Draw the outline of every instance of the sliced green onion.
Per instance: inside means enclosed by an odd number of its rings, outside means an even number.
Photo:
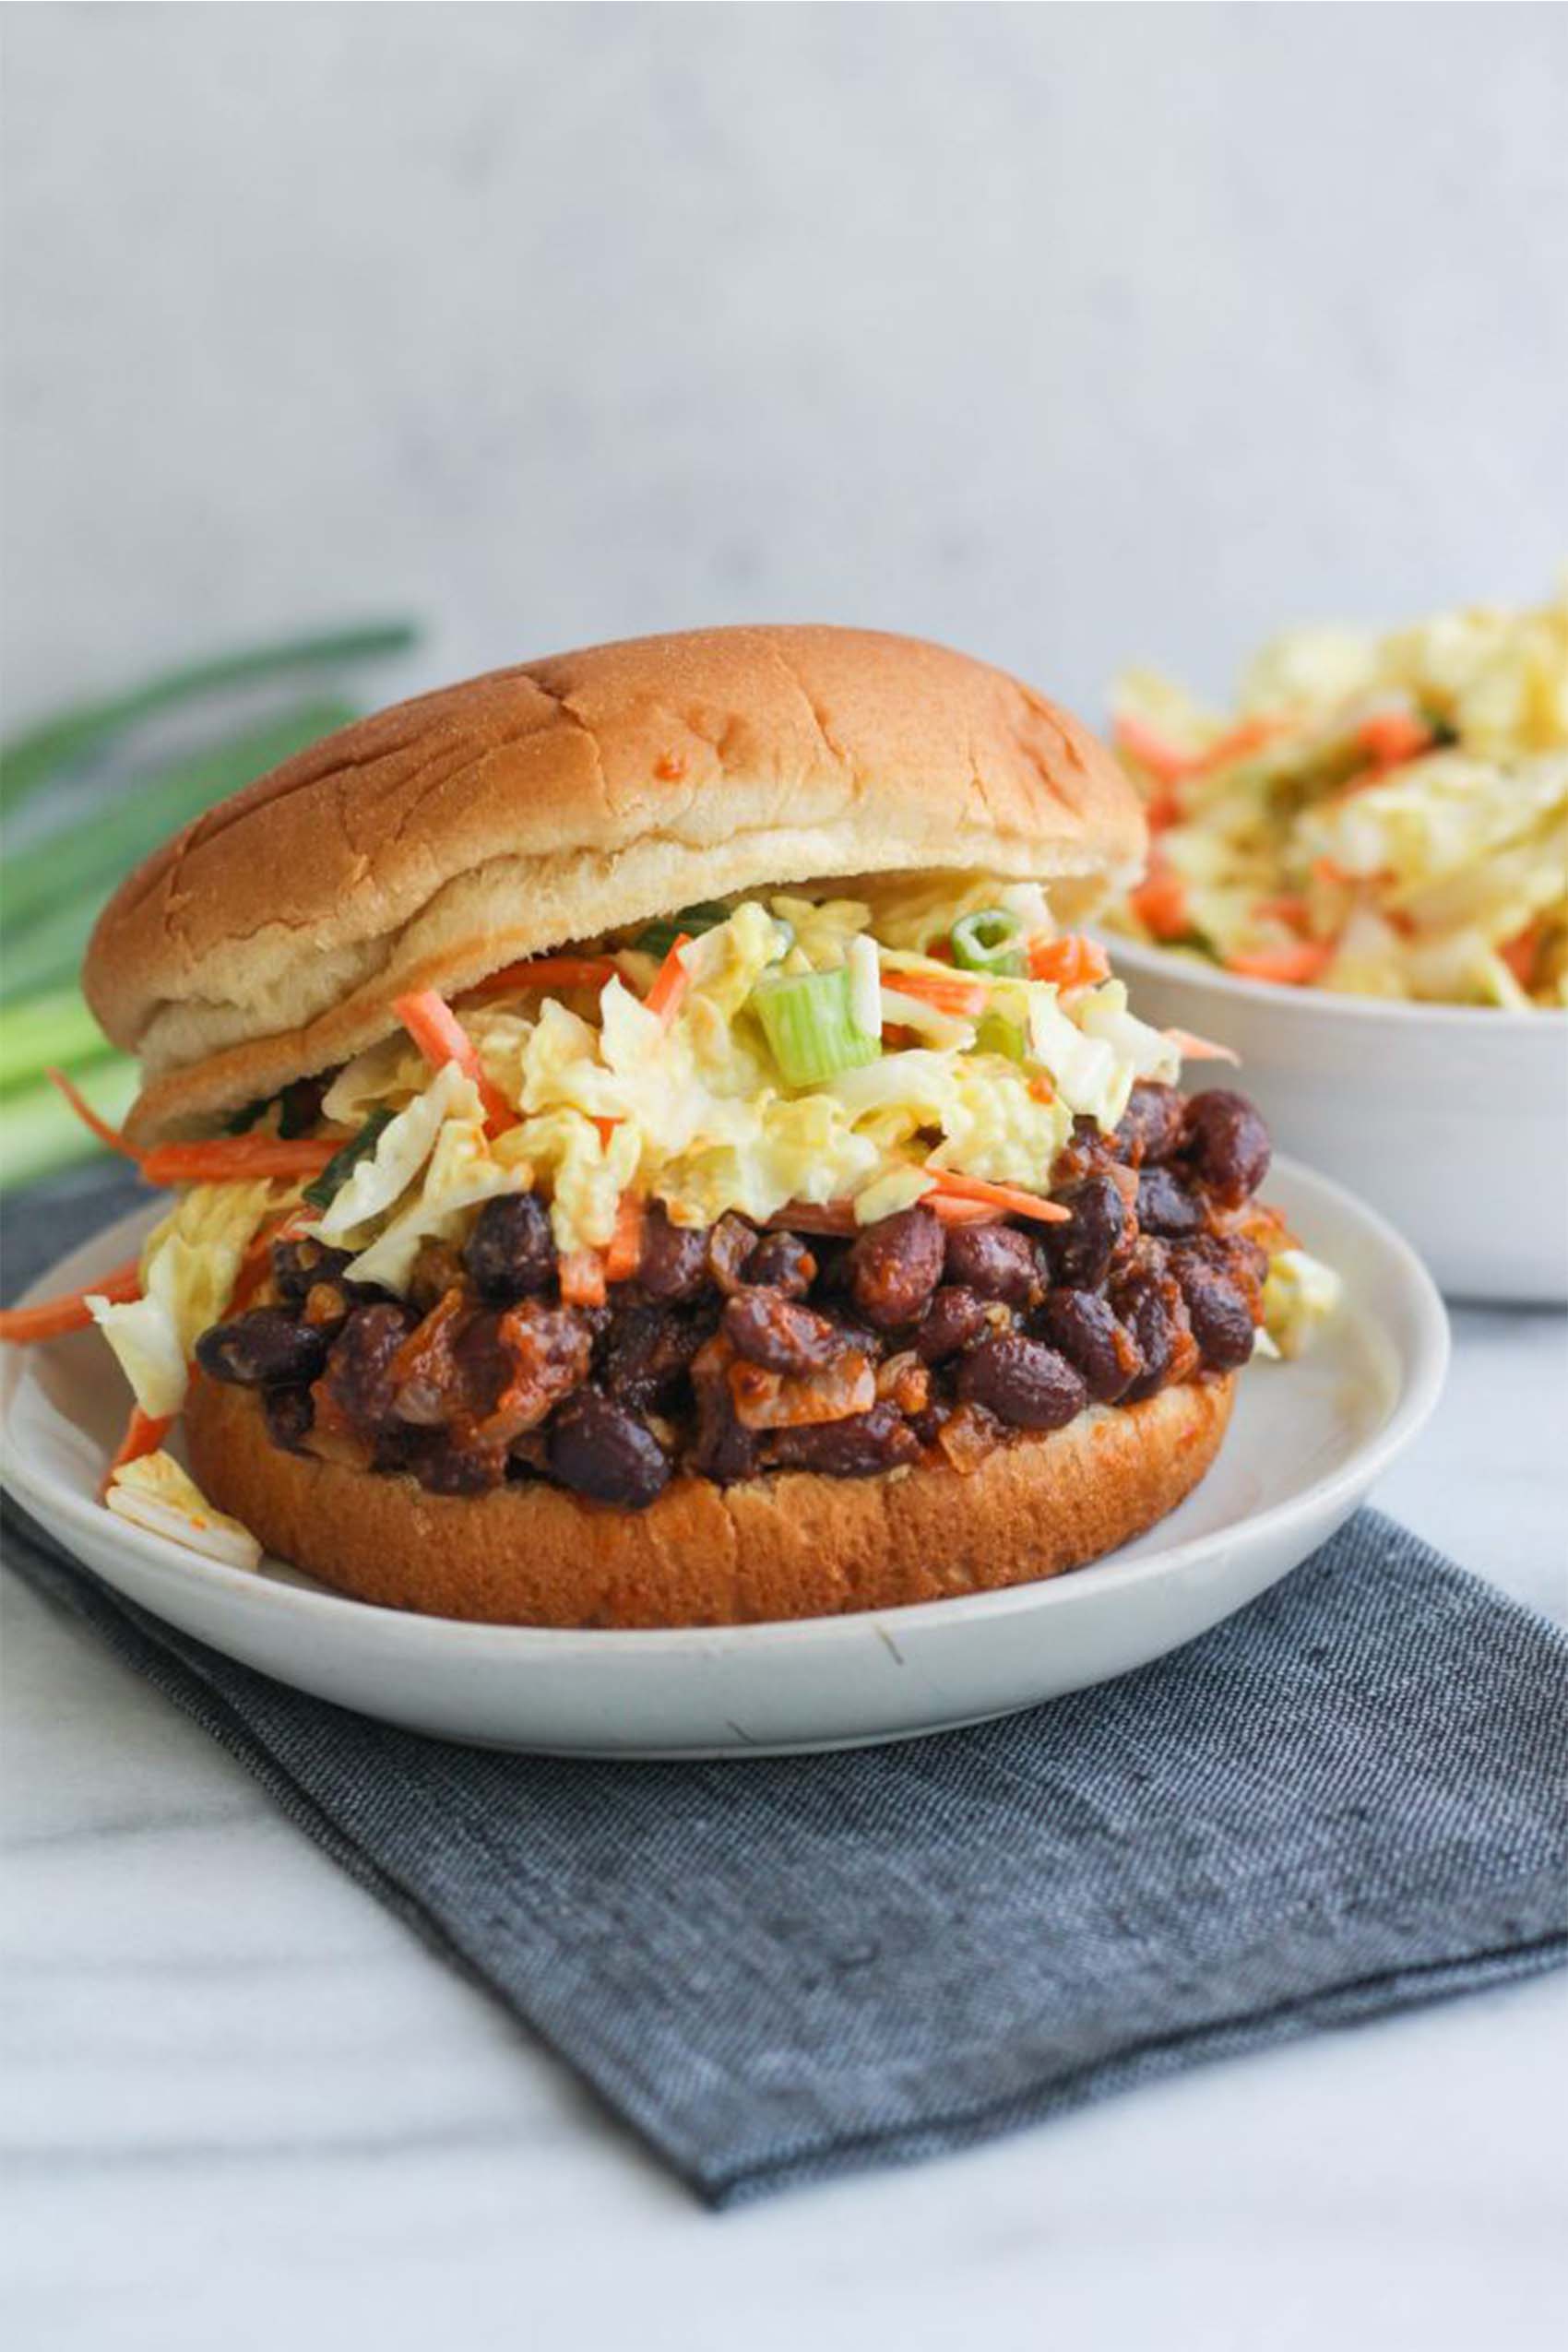
[[[8,1003],[75,980],[101,902],[102,893],[96,890],[83,898],[75,898],[19,931],[6,925],[0,965],[0,1000]]]
[[[731,909],[717,902],[701,902],[667,918],[657,919],[643,929],[633,944],[636,950],[663,959],[683,934],[694,936],[720,925],[730,919]]]
[[[849,970],[841,967],[836,970],[770,979],[759,982],[750,998],[781,1075],[791,1086],[809,1086],[880,1058],[881,1039],[868,1035],[854,1022]]]
[[[958,968],[996,977],[1022,976],[1027,967],[1020,941],[1021,927],[1017,917],[1000,908],[986,908],[965,916],[954,924],[948,936],[955,962]]]
[[[390,1110],[382,1107],[370,1114],[357,1134],[336,1153],[317,1178],[303,1189],[303,1198],[320,1210],[327,1210],[357,1165],[374,1151],[378,1140],[394,1115]]]
[[[976,1029],[975,1051],[1001,1055],[1020,1063],[1026,1060],[1026,1040],[1022,1028],[993,1012],[987,1012],[980,1018]]]

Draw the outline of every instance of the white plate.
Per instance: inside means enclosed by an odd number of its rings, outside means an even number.
[[[1239,1087],[1257,1104],[1281,1150],[1302,1157],[1355,1190],[1389,1218],[1425,1258],[1443,1290],[1453,1297],[1559,1303],[1568,1300],[1568,1218],[1563,1212],[1562,1169],[1568,1161],[1568,1013],[1384,1002],[1248,980],[1189,958],[1106,934],[1106,944],[1142,1017],[1218,1039],[1241,1055]]]
[[[1309,1245],[1342,1270],[1350,1305],[1316,1350],[1293,1365],[1256,1363],[1243,1374],[1231,1431],[1212,1473],[1174,1515],[1107,1560],[1053,1582],[888,1611],[732,1629],[576,1633],[475,1625],[386,1610],[338,1597],[277,1562],[254,1574],[211,1563],[108,1515],[93,1498],[124,1415],[125,1396],[108,1351],[92,1333],[27,1350],[8,1349],[0,1414],[6,1484],[60,1542],[123,1595],[219,1650],[307,1692],[415,1730],[498,1747],[611,1756],[704,1756],[845,1745],[909,1736],[1009,1712],[1137,1668],[1197,1635],[1261,1593],[1332,1535],[1431,1415],[1447,1367],[1447,1323],[1431,1282],[1405,1243],[1348,1194],[1302,1170],[1280,1166],[1267,1186]],[[133,1248],[146,1217],[125,1221],[65,1260],[36,1287],[40,1296],[83,1282]]]

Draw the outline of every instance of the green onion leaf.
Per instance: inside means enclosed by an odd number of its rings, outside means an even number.
[[[327,667],[407,651],[418,639],[417,624],[402,620],[319,634],[211,659],[169,672],[126,693],[69,709],[0,745],[0,807],[11,808],[55,775],[101,749],[140,720],[204,695],[250,684],[303,669]]]
[[[700,902],[669,917],[658,919],[647,925],[633,943],[636,950],[663,959],[683,933],[695,937],[729,921],[731,909],[717,902]]]
[[[53,1086],[41,1080],[6,1094],[0,1123],[0,1191],[10,1191],[98,1156],[101,1147]],[[137,1095],[139,1080],[137,1063],[127,1056],[113,1054],[72,1074],[93,1106],[105,1119],[118,1125]]]
[[[112,1051],[76,987],[65,987],[24,998],[7,1006],[0,1028],[0,1090],[7,1090],[41,1078],[50,1066],[65,1066],[105,1058]]]
[[[303,1189],[303,1198],[322,1211],[328,1207],[359,1162],[374,1152],[381,1134],[395,1114],[384,1107],[372,1112],[357,1134],[336,1153],[317,1178]]]
[[[949,937],[955,963],[959,968],[995,977],[1020,977],[1026,970],[1024,953],[1018,943],[1021,927],[1017,918],[1000,908],[987,908],[962,917],[952,928]]]
[[[759,981],[750,999],[782,1076],[790,1086],[814,1086],[841,1071],[873,1063],[881,1055],[880,1039],[868,1036],[853,1021],[849,971],[847,968]]]

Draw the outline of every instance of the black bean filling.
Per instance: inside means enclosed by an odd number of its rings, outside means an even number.
[[[597,1310],[563,1304],[547,1208],[529,1194],[486,1203],[460,1253],[427,1245],[403,1301],[346,1281],[347,1255],[305,1239],[274,1246],[269,1300],[202,1335],[196,1355],[208,1376],[261,1390],[269,1436],[279,1447],[414,1478],[434,1492],[480,1493],[511,1479],[541,1479],[616,1508],[644,1508],[679,1471],[727,1483],[795,1467],[844,1478],[876,1475],[929,1458],[968,1469],[1012,1433],[1062,1429],[1090,1406],[1136,1402],[1172,1383],[1233,1371],[1251,1356],[1267,1257],[1236,1225],[1268,1167],[1268,1135],[1252,1106],[1226,1089],[1183,1099],[1172,1087],[1142,1084],[1113,1136],[1081,1120],[1051,1173],[1051,1197],[1072,1213],[1067,1222],[944,1226],[922,1206],[884,1219],[851,1241],[757,1228],[731,1214],[703,1232],[675,1227],[656,1204],[647,1216],[638,1273]]]

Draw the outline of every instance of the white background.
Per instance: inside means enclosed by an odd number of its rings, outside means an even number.
[[[1467,598],[1539,594],[1568,552],[1568,11],[1555,6],[266,7],[14,7],[6,19],[6,683],[11,719],[180,651],[387,605],[422,612],[435,631],[407,683],[629,632],[742,617],[885,624],[955,640],[1093,709],[1123,659],[1159,657],[1218,685],[1261,633],[1302,614],[1398,615]]]

